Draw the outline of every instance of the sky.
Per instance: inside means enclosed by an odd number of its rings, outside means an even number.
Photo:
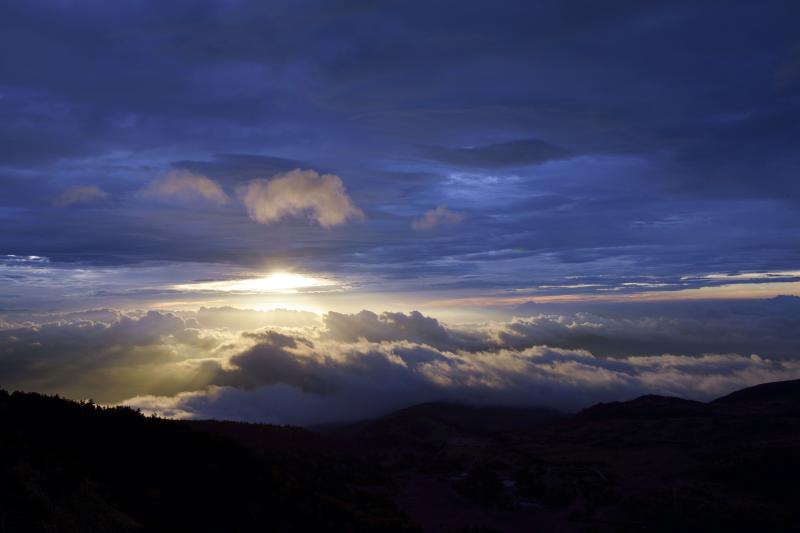
[[[541,404],[570,409],[647,392],[674,393],[705,399],[761,380],[800,377],[796,363],[800,276],[800,5],[790,1],[437,1],[68,1],[8,0],[0,3],[0,385],[132,405],[170,416],[227,418],[307,424],[362,416],[428,399]]]

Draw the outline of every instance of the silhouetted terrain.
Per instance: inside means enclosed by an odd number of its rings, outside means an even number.
[[[291,460],[289,453],[260,453],[229,438],[193,428],[193,424],[145,417],[127,408],[105,409],[52,397],[0,391],[0,532],[34,531],[53,532],[165,531],[212,531],[217,532],[310,530],[403,530],[410,525],[387,498],[380,496],[380,478],[373,494],[370,490],[374,479],[362,478],[362,472],[337,461]],[[264,426],[272,441],[294,443],[299,429]],[[215,422],[220,432],[229,425]]]
[[[374,420],[321,428],[314,432],[299,428],[214,421],[179,422],[145,417],[125,408],[107,409],[34,394],[0,394],[0,531],[343,531],[423,529],[429,531],[787,531],[800,529],[800,488],[800,380],[767,384],[739,391],[709,403],[655,396],[593,406],[573,416],[542,409],[468,406],[443,403],[421,404]]]

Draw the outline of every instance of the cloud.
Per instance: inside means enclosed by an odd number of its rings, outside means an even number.
[[[12,254],[8,254],[4,255],[0,255],[0,265],[19,266],[42,265],[50,262],[49,258],[35,255],[23,256]]]
[[[426,154],[432,159],[446,163],[461,166],[487,168],[501,168],[525,165],[533,165],[571,157],[572,153],[565,149],[539,139],[525,139],[501,143],[464,148],[430,147],[426,148]]]
[[[400,407],[431,400],[546,406],[572,411],[602,401],[629,399],[649,392],[707,400],[750,385],[800,376],[800,363],[772,361],[755,356],[725,354],[696,357],[672,355],[604,359],[582,350],[567,350],[538,346],[525,349],[472,352],[446,352],[428,346],[405,342],[316,344],[305,339],[269,334],[251,348],[231,358],[232,367],[217,374],[209,388],[176,397],[143,396],[127,400],[125,404],[166,413],[171,410],[186,418],[205,418],[213,413],[226,412],[226,417],[283,423],[317,423],[374,416]],[[323,404],[329,407],[318,412],[312,409]],[[251,410],[253,403],[262,407],[258,413]],[[307,411],[297,409],[302,405],[313,410]]]
[[[331,311],[326,314],[323,319],[325,327],[323,338],[342,342],[357,342],[360,338],[372,342],[397,341],[403,340],[435,346],[441,349],[466,349],[487,346],[485,338],[475,332],[448,328],[434,318],[426,316],[415,310],[407,314],[399,312],[384,312],[379,315],[371,311],[363,310],[356,314],[344,314]]]
[[[230,307],[201,307],[196,313],[197,320],[203,328],[226,328],[237,331],[252,330],[268,326],[297,327],[319,325],[320,321],[318,315],[307,311],[301,311],[282,309],[277,309],[266,311],[260,311]]]
[[[275,315],[228,309],[206,309],[196,313],[134,312],[101,309],[44,316],[0,317],[0,386],[46,392],[113,403],[122,402],[164,414],[194,418],[220,417],[271,422],[308,424],[370,416],[420,402],[434,400],[539,405],[573,411],[599,401],[623,400],[651,392],[704,400],[756,383],[800,377],[800,360],[741,350],[726,352],[726,341],[704,342],[700,336],[719,337],[719,328],[732,331],[743,328],[731,342],[750,337],[748,348],[760,345],[769,350],[778,345],[769,337],[782,336],[784,350],[796,345],[794,307],[759,321],[739,311],[728,316],[648,317],[635,312],[625,317],[590,315],[543,315],[469,326],[449,326],[421,313],[327,313],[322,323],[280,313]],[[249,330],[228,327],[241,317]]]
[[[174,394],[189,389],[204,387],[209,381],[208,371],[220,366],[212,355],[234,335],[218,330],[201,330],[195,318],[182,318],[174,314],[153,311],[127,314],[111,310],[97,310],[92,312],[67,314],[41,318],[42,322],[31,322],[8,324],[0,329],[0,386],[4,387],[64,394],[76,398],[91,397],[99,401],[114,402],[147,390],[153,394]]]
[[[433,229],[441,225],[452,224],[456,224],[464,220],[465,216],[463,213],[452,211],[443,206],[439,206],[428,211],[422,217],[412,220],[411,224],[414,229],[421,230]]]
[[[285,218],[306,215],[326,228],[343,224],[349,220],[363,218],[364,214],[352,201],[345,189],[342,181],[338,176],[330,174],[321,175],[313,170],[296,169],[289,172],[278,175],[270,180],[253,180],[242,189],[242,199],[251,218],[259,223],[268,224]]]
[[[594,312],[556,313],[542,313],[519,317],[505,322],[491,323],[483,327],[484,333],[500,346],[519,349],[538,344],[571,349],[580,348],[605,357],[621,357],[627,354],[658,355],[665,353],[678,353],[695,356],[707,353],[755,353],[772,358],[789,359],[800,353],[800,339],[788,333],[800,329],[800,298],[785,296],[761,301],[676,303],[672,304],[616,304],[594,306]]]
[[[146,196],[182,201],[199,199],[218,204],[226,204],[231,200],[219,184],[205,176],[182,170],[174,170],[169,172],[163,177],[152,182],[143,192]]]
[[[107,198],[108,194],[97,186],[74,186],[65,190],[55,198],[52,203],[57,207],[66,207],[71,205],[93,203],[101,201]]]
[[[228,184],[239,184],[266,176],[271,176],[304,166],[302,162],[291,159],[265,155],[231,153],[215,154],[210,160],[195,160],[189,159],[179,160],[172,163],[174,168],[186,170],[209,177],[221,183]]]

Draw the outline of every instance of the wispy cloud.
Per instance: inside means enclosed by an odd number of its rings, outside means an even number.
[[[422,217],[412,220],[412,228],[419,230],[429,230],[444,225],[450,225],[460,223],[465,219],[465,214],[450,210],[444,206],[439,206],[434,209],[428,210]]]
[[[499,168],[523,165],[533,165],[540,164],[550,161],[567,158],[573,155],[570,151],[539,139],[524,139],[481,146],[461,148],[427,147],[426,154],[432,159],[446,163],[462,166],[489,168]]]
[[[25,266],[46,264],[49,263],[49,258],[35,255],[23,256],[11,254],[0,255],[0,265]]]
[[[794,278],[800,278],[800,271],[762,271],[758,272],[719,273],[717,273],[695,276],[683,276],[681,280],[709,280],[725,282],[726,281],[739,281],[760,280],[764,281]]]
[[[96,203],[106,199],[109,195],[97,186],[87,186],[74,186],[67,189],[53,199],[53,205],[57,207],[66,207],[71,205],[80,204]]]
[[[143,194],[147,196],[180,201],[202,200],[220,205],[228,203],[230,199],[219,184],[205,176],[182,170],[172,170],[161,178],[154,181],[144,189]]]

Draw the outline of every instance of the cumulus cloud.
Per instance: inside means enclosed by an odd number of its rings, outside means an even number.
[[[465,216],[463,213],[453,211],[448,209],[444,206],[439,206],[428,211],[422,217],[412,220],[411,224],[414,229],[421,230],[426,230],[435,228],[442,225],[452,224],[456,224],[464,220]]]
[[[356,314],[344,314],[331,311],[324,316],[325,331],[321,335],[327,339],[345,342],[355,342],[362,339],[372,342],[394,341],[405,340],[435,346],[444,349],[471,349],[488,347],[487,340],[479,333],[446,327],[433,317],[428,317],[417,311],[413,311],[407,314],[399,312],[384,312],[379,315],[366,309]]]
[[[57,207],[66,207],[71,205],[93,203],[105,200],[109,195],[97,186],[74,186],[65,190],[55,198],[53,200],[53,205]]]
[[[307,216],[327,228],[343,224],[349,220],[363,218],[364,214],[353,202],[346,192],[341,178],[332,174],[320,174],[313,170],[297,169],[278,175],[269,180],[253,180],[242,189],[242,199],[251,218],[259,223],[268,224],[289,217]]]
[[[91,397],[99,401],[114,402],[147,390],[154,394],[174,394],[184,390],[206,386],[209,378],[205,373],[215,353],[226,350],[223,345],[234,336],[222,330],[201,330],[195,318],[185,319],[171,313],[151,312],[130,314],[100,310],[95,312],[68,314],[53,317],[50,321],[14,323],[0,329],[0,387],[64,394],[76,398]]]
[[[449,326],[420,313],[327,313],[321,322],[306,316],[273,315],[222,307],[178,314],[165,312],[124,312],[102,309],[40,317],[3,318],[0,328],[0,386],[56,393],[114,403],[120,402],[161,414],[185,418],[217,417],[279,423],[310,424],[370,416],[424,401],[438,400],[537,405],[573,411],[596,402],[629,399],[648,392],[705,400],[757,383],[800,377],[800,360],[745,352],[699,352],[698,336],[707,321],[709,336],[723,324],[722,318],[695,321],[638,317],[614,318],[592,315],[543,315],[469,326]],[[762,341],[775,332],[755,320],[755,326],[744,333]],[[682,353],[657,349],[658,344],[687,349]],[[250,329],[228,326],[242,318]],[[741,319],[728,317],[728,330]]]
[[[183,170],[172,170],[161,178],[152,182],[142,193],[147,196],[184,201],[198,199],[218,204],[226,204],[231,200],[220,185],[206,176]]]

